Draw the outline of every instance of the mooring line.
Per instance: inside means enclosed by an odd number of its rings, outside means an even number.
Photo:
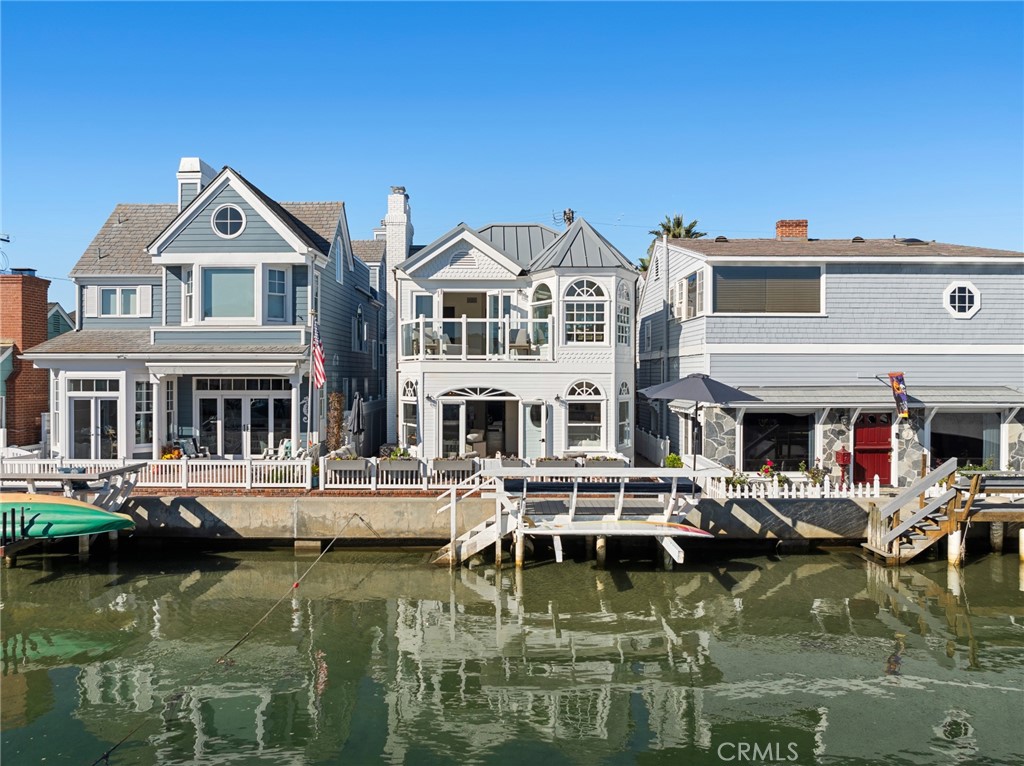
[[[283,596],[226,652],[216,660],[214,664],[224,664],[231,653],[245,642],[279,605],[291,596],[293,592],[332,547],[351,522],[353,517],[351,517],[307,569],[292,585]],[[147,723],[149,719],[144,719],[127,733],[123,738],[111,747],[92,763],[91,766],[97,766],[102,763],[109,764],[110,756],[133,735]],[[175,693],[184,693],[201,676],[197,676],[191,683],[179,688]],[[360,517],[364,524],[370,525]],[[173,693],[167,697],[174,697]]]

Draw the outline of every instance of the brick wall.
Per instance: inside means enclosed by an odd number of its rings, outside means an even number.
[[[792,239],[803,240],[808,240],[808,219],[792,219],[790,220],[780,220],[776,222],[776,240],[790,240]]]
[[[47,297],[49,282],[34,276],[16,275],[0,275],[0,338],[13,340],[15,346],[13,371],[7,380],[7,438],[10,445],[36,444],[40,441],[41,414],[49,410],[49,378],[48,371],[34,368],[31,362],[20,359],[21,353],[47,340]]]

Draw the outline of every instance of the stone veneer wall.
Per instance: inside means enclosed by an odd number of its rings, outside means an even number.
[[[707,407],[702,410],[704,419],[703,426],[703,455],[730,468],[737,468],[736,449],[736,411],[732,409],[726,409]]]
[[[911,409],[909,420],[898,419],[897,430],[897,440],[899,451],[899,457],[897,469],[898,485],[904,487],[908,486],[920,477],[921,465],[921,457],[926,453],[923,445],[924,423],[924,409]]]

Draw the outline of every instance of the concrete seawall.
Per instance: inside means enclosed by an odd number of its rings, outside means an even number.
[[[433,497],[357,497],[304,495],[292,497],[226,496],[172,497],[135,496],[123,508],[137,523],[136,536],[149,538],[330,540],[336,536],[343,540],[360,541],[446,542],[450,537],[450,519],[447,510],[435,513],[444,504]],[[868,500],[744,500],[702,500],[688,518],[689,522],[720,537],[737,540],[859,540],[865,538]],[[494,514],[494,501],[473,497],[458,503],[457,524],[459,534]]]

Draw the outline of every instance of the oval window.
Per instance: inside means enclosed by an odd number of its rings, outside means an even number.
[[[530,407],[530,412],[529,414],[531,423],[535,428],[540,428],[542,424],[542,405],[538,404],[535,404]]]

